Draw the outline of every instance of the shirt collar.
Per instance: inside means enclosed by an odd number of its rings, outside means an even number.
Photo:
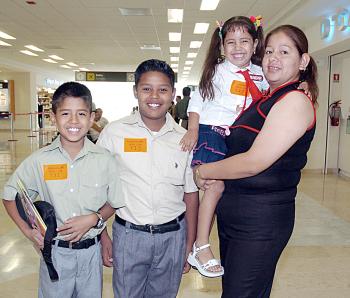
[[[174,130],[178,132],[182,132],[180,126],[176,124],[176,123],[172,117],[168,112],[166,115],[166,121],[162,128],[160,129],[159,133],[163,134],[169,131],[170,131]],[[126,124],[132,125],[136,124],[141,127],[145,127],[148,131],[149,129],[144,123],[138,110],[136,112],[123,120],[123,123]]]
[[[236,73],[241,70],[246,70],[251,71],[252,63],[251,61],[248,66],[244,68],[240,68],[234,65],[228,60],[226,59],[223,63],[225,67],[227,67],[231,72]]]
[[[87,154],[87,152],[90,152],[99,153],[102,151],[98,146],[94,144],[86,137],[84,139],[84,145],[79,154],[77,155],[79,156]],[[45,149],[42,150],[47,151],[52,151],[56,149],[58,149],[62,152],[64,152],[65,151],[63,147],[60,139],[60,135],[58,135],[54,141],[49,145],[43,148]]]

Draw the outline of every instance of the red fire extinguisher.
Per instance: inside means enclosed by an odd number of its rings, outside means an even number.
[[[331,121],[331,126],[339,126],[339,121],[341,114],[341,110],[340,103],[341,105],[341,100],[340,100],[333,102],[329,107],[329,114]]]

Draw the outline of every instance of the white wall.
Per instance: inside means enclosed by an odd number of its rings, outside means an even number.
[[[350,57],[341,59],[341,66],[342,64],[340,75],[340,81],[341,87],[340,94],[340,98],[342,101],[341,108],[342,106],[342,117],[340,123],[340,127],[339,132],[340,136],[339,141],[339,162],[338,166],[342,173],[343,174],[350,177],[350,134],[346,134],[346,126],[347,118],[350,114],[350,86],[349,82],[350,76]]]
[[[29,72],[0,72],[0,80],[14,80],[15,107],[15,113],[27,113],[33,110],[31,108],[33,98],[31,98],[31,94],[32,94],[31,90],[32,82],[33,78]],[[29,129],[29,115],[17,115],[14,124],[14,129]],[[0,120],[0,129],[9,129],[9,120]]]

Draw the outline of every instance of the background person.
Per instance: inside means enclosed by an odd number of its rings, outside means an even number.
[[[268,298],[270,294],[277,262],[292,233],[295,216],[295,198],[302,168],[306,165],[308,151],[315,132],[315,105],[318,94],[318,88],[316,83],[317,71],[315,61],[308,55],[308,42],[306,36],[299,28],[289,25],[284,25],[272,30],[266,37],[266,47],[263,62],[263,69],[270,86],[268,96],[253,104],[235,122],[227,139],[228,151],[227,158],[218,162],[201,165],[197,168],[196,175],[197,184],[204,189],[210,187],[211,179],[225,179],[225,191],[217,207],[218,228],[220,243],[220,253],[225,270],[222,297],[259,297]],[[297,89],[300,81],[307,81],[312,100],[301,91]]]
[[[89,130],[89,134],[91,138],[92,142],[96,143],[97,140],[101,132],[108,123],[109,123],[107,119],[102,116],[103,112],[104,111],[100,108],[97,108],[95,111],[95,116],[94,121],[90,129]]]

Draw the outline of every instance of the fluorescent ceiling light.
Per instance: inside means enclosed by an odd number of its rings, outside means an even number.
[[[191,41],[190,46],[190,48],[200,48],[202,44],[202,42],[200,41]]]
[[[33,45],[25,45],[25,47],[33,51],[39,52],[43,52],[45,51]]]
[[[196,23],[194,28],[194,32],[192,33],[197,34],[206,34],[207,32],[209,27],[209,23]]]
[[[175,53],[180,53],[180,47],[170,47],[170,53],[177,54]]]
[[[66,65],[77,67],[78,65],[72,62],[65,63],[68,64]]]
[[[179,57],[172,57],[174,56],[170,57],[170,61],[175,62],[179,61]]]
[[[185,61],[185,65],[193,65],[194,61]]]
[[[171,23],[182,23],[183,19],[183,9],[168,9],[168,22]]]
[[[173,68],[173,67],[177,68],[178,66],[178,64],[173,64],[169,65]]]
[[[12,45],[1,40],[0,41],[0,46],[12,46]]]
[[[195,53],[191,52],[187,54],[187,58],[196,58],[197,54],[198,53]]]
[[[169,41],[180,41],[181,39],[181,33],[175,32],[169,32]]]
[[[50,63],[58,63],[58,62],[52,59],[41,59],[44,61]]]
[[[0,31],[0,38],[7,39],[12,39],[12,40],[16,39],[16,38],[4,32]]]
[[[153,44],[149,44],[147,45],[148,44],[141,46],[140,49],[143,50],[161,50],[161,49],[160,47]]]
[[[217,7],[219,2],[221,1],[219,0],[202,0],[200,8],[200,10],[216,10]]]
[[[183,75],[188,75],[189,73],[189,71],[183,71]]]
[[[184,70],[191,70],[191,67],[190,66],[186,66],[185,65]]]
[[[20,52],[27,55],[32,56],[39,56],[37,54],[32,52],[28,50],[21,50]]]
[[[60,67],[68,69],[71,69],[71,67],[67,65],[60,65]]]
[[[119,8],[119,10],[123,16],[148,16],[152,15],[152,12],[150,8]]]
[[[84,71],[89,71],[89,69],[82,67],[80,68],[79,69],[79,70]]]
[[[60,61],[64,60],[64,59],[56,55],[49,55],[49,57],[56,60],[60,60]]]

